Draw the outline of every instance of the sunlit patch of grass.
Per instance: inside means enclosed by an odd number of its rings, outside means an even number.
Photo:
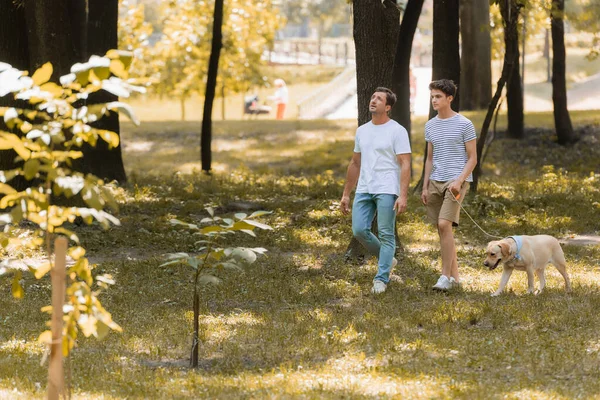
[[[574,291],[567,295],[562,278],[551,264],[546,268],[547,287],[539,296],[526,295],[527,274],[515,271],[503,296],[490,298],[500,282],[501,268],[492,272],[482,266],[487,238],[463,213],[455,234],[463,289],[447,295],[430,291],[439,275],[441,263],[437,230],[427,222],[419,196],[410,196],[408,210],[398,218],[398,232],[403,252],[387,292],[379,297],[369,293],[378,264],[373,257],[358,265],[342,257],[351,236],[351,220],[337,209],[353,144],[355,121],[215,122],[215,163],[223,169],[210,176],[192,171],[199,158],[198,124],[156,122],[134,130],[124,123],[123,141],[138,144],[123,149],[131,183],[114,190],[120,203],[121,226],[105,232],[98,227],[75,227],[100,273],[111,273],[118,283],[100,298],[124,331],[101,340],[83,339],[72,355],[74,398],[394,398],[590,398],[600,393],[598,353],[600,246],[563,246]],[[499,236],[546,233],[559,237],[600,231],[598,148],[588,142],[565,148],[553,144],[551,135],[542,133],[522,143],[498,137],[492,144],[478,193],[466,197],[464,207],[485,230]],[[161,267],[165,252],[196,252],[198,238],[168,224],[172,217],[198,224],[207,214],[203,207],[213,205],[219,215],[232,215],[241,201],[275,213],[260,218],[275,231],[227,238],[226,244],[267,248],[269,253],[241,272],[215,271],[222,284],[203,288],[201,295],[200,369],[188,369],[192,333],[192,269],[180,265]],[[39,311],[50,297],[49,280],[37,281],[25,275],[26,298],[18,303],[7,291],[0,301],[0,397],[9,392],[8,398],[42,398],[46,372],[39,364],[42,348],[34,342],[48,317]],[[422,159],[424,118],[414,121],[413,158]],[[575,123],[600,124],[596,113],[573,113]],[[527,115],[527,120],[551,127],[552,114]],[[10,288],[10,277],[0,277],[0,286]],[[484,114],[469,113],[478,126]],[[191,174],[180,172],[188,164]]]

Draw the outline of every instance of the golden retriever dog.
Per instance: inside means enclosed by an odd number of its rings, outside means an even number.
[[[563,251],[557,239],[548,235],[537,235],[533,236],[513,236],[497,241],[489,242],[487,246],[487,256],[483,264],[491,270],[495,270],[501,262],[505,265],[498,290],[491,295],[496,296],[502,293],[506,286],[514,269],[527,272],[528,284],[527,293],[535,293],[534,272],[539,278],[539,293],[545,288],[545,268],[548,263],[552,263],[558,270],[565,280],[565,287],[567,291],[571,291],[571,284],[566,269],[566,264]]]

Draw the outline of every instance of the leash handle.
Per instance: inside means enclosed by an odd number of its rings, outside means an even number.
[[[489,237],[499,239],[503,239],[503,237],[492,235],[485,231],[470,215],[464,208],[460,202],[458,202],[459,197],[460,199],[460,193],[457,198],[451,190],[450,189],[449,191],[451,194],[455,201],[457,201],[461,209],[482,232]]]

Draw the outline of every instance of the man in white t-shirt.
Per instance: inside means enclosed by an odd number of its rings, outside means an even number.
[[[354,153],[347,171],[347,176],[340,207],[342,213],[347,214],[349,209],[351,191],[357,186],[352,211],[352,227],[354,236],[370,253],[378,258],[378,272],[373,281],[372,293],[379,294],[386,290],[392,268],[398,263],[394,256],[395,248],[395,221],[396,215],[406,211],[408,190],[410,178],[411,149],[407,130],[395,121],[390,119],[388,114],[396,101],[396,95],[389,89],[379,86],[373,94],[368,108],[373,120],[360,126],[356,132]],[[371,227],[376,211],[377,214],[378,237],[371,232]]]
[[[427,158],[425,163],[424,180],[421,199],[427,210],[428,218],[437,228],[440,239],[442,262],[442,274],[432,289],[446,291],[459,285],[458,264],[452,228],[459,225],[460,205],[464,198],[472,178],[472,172],[477,163],[476,132],[471,120],[452,110],[451,103],[457,91],[456,85],[450,80],[444,79],[430,82],[431,102],[438,115],[427,122],[425,126],[425,139],[427,143]]]

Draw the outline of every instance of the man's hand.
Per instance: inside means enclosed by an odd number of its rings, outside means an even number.
[[[407,200],[406,196],[402,196],[397,198],[394,205],[394,209],[397,215],[404,212],[406,210],[407,206]]]
[[[424,188],[422,191],[421,198],[423,204],[426,205],[427,205],[427,201],[429,194],[428,189]]]
[[[463,182],[459,180],[454,180],[449,184],[448,188],[455,197],[458,200],[460,196],[460,192],[461,188]]]
[[[349,196],[343,196],[340,202],[340,209],[343,214],[346,215],[349,213],[350,209],[349,204],[350,206],[350,200]]]

